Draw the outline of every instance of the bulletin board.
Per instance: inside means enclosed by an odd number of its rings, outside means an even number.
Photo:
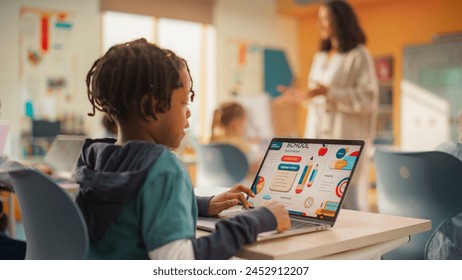
[[[227,45],[227,59],[228,73],[231,73],[231,81],[229,91],[234,96],[259,93],[263,91],[263,57],[262,52],[263,48],[257,44],[242,40],[230,40]]]
[[[74,25],[75,13],[68,11],[60,11],[29,7],[21,7],[20,11],[19,24],[19,96],[23,116],[21,123],[21,146],[22,154],[25,159],[41,157],[46,153],[54,137],[58,134],[84,134],[83,115],[76,110],[74,100],[77,93],[76,86],[83,81],[77,81],[77,52],[78,48],[73,41],[74,33]]]
[[[72,111],[71,101],[75,93],[76,61],[73,47],[74,13],[67,11],[59,11],[40,9],[23,6],[20,10],[20,27],[19,31],[20,59],[19,64],[20,95],[22,107],[26,116],[32,119],[45,119],[53,121],[63,118],[66,112]]]
[[[264,81],[265,88],[264,90],[272,97],[276,97],[281,94],[276,89],[278,85],[291,86],[293,81],[293,76],[284,51],[276,49],[264,49],[264,71],[265,83]]]
[[[232,79],[229,91],[246,109],[249,113],[247,136],[252,139],[257,136],[263,139],[269,139],[274,136],[289,136],[294,137],[298,135],[298,104],[293,102],[287,102],[276,99],[280,94],[277,90],[278,85],[291,86],[293,81],[293,75],[284,50],[273,48],[238,40],[234,40],[228,44],[228,56],[230,59],[229,68],[229,73],[232,73]]]
[[[284,50],[265,47],[255,43],[251,43],[243,40],[233,40],[228,43],[229,70],[232,75],[231,88],[228,90],[235,96],[239,95],[254,94],[264,92],[272,98],[276,97],[280,95],[276,89],[277,85],[284,85],[288,86],[292,84],[293,75]]]

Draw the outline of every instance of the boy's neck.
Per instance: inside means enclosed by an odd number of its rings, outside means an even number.
[[[142,141],[154,143],[156,142],[154,136],[150,134],[146,128],[142,123],[138,122],[131,122],[119,125],[118,129],[117,140],[116,144],[121,145],[125,144],[129,141]]]

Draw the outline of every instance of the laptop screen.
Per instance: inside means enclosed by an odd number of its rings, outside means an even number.
[[[274,138],[271,142],[251,188],[256,195],[255,198],[247,198],[252,207],[258,206],[266,200],[276,200],[285,205],[290,214],[330,221],[334,221],[340,208],[355,167],[361,153],[364,142],[353,140],[292,139]]]
[[[44,160],[44,162],[54,169],[54,172],[60,172],[69,173],[73,172],[76,163],[81,151],[81,148],[85,140],[85,136],[77,135],[58,135],[54,140],[50,148],[46,154]]]

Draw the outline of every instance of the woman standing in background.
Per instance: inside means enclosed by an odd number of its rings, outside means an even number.
[[[368,171],[368,155],[367,148],[371,146],[374,137],[378,99],[378,85],[371,55],[365,47],[366,38],[351,6],[346,1],[329,1],[320,6],[318,14],[318,26],[321,39],[320,50],[314,56],[308,79],[308,89],[303,90],[282,86],[278,87],[284,98],[295,98],[299,100],[309,100],[307,123],[305,130],[305,137],[316,138],[359,139],[366,141],[366,146],[349,187],[348,194],[343,204],[345,208],[367,211]]]

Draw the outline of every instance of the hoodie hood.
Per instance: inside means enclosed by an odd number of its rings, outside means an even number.
[[[80,189],[76,201],[82,212],[87,224],[91,242],[98,240],[109,227],[120,212],[125,203],[135,194],[142,185],[148,172],[161,154],[166,148],[165,146],[139,141],[131,141],[121,146],[114,144],[116,140],[108,138],[106,139],[87,139],[83,145],[81,154],[77,162],[75,176],[76,180],[80,185]]]

